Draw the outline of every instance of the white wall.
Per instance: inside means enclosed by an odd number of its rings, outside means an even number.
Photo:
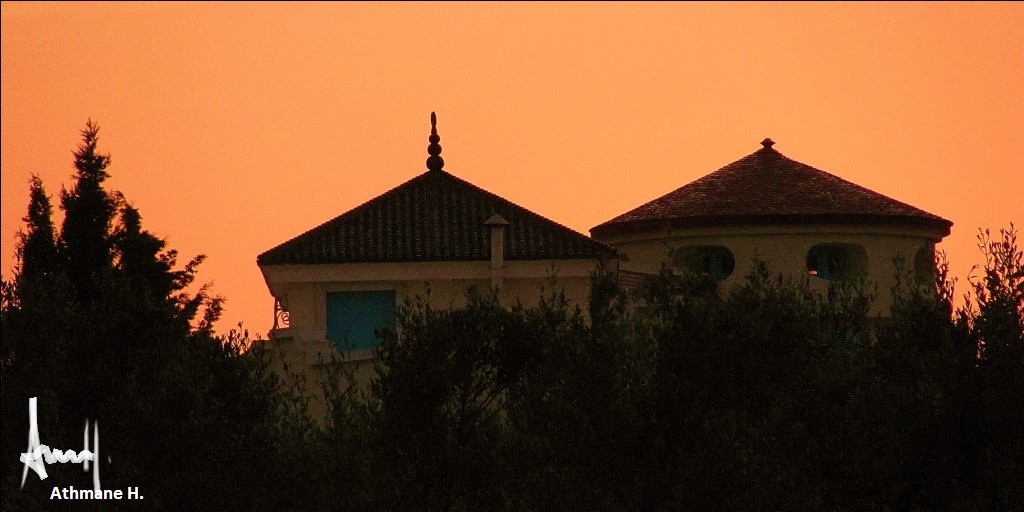
[[[889,291],[894,282],[895,268],[892,260],[899,254],[907,259],[907,270],[913,270],[914,257],[920,248],[933,248],[940,235],[921,228],[835,225],[814,226],[759,226],[677,229],[669,233],[645,231],[599,239],[617,248],[627,259],[620,264],[623,269],[648,273],[658,273],[662,262],[670,263],[669,252],[671,248],[684,246],[717,245],[726,247],[731,251],[735,260],[735,270],[723,283],[723,290],[742,282],[751,269],[755,258],[766,261],[773,275],[780,274],[797,279],[807,276],[806,259],[809,250],[817,244],[855,244],[863,247],[868,255],[866,272],[869,280],[878,286],[878,296],[871,314],[887,312],[891,303]],[[812,276],[809,281],[813,289],[826,292],[829,282]]]

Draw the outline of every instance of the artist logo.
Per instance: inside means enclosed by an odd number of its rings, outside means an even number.
[[[72,450],[63,451],[58,449],[52,449],[48,446],[41,444],[39,433],[37,413],[37,397],[30,397],[29,402],[29,413],[30,421],[28,451],[21,454],[19,460],[25,464],[21,485],[23,489],[29,468],[35,471],[42,481],[48,477],[45,464],[64,463],[82,463],[85,471],[89,471],[89,463],[93,461],[93,482],[95,491],[101,492],[99,460],[99,431],[98,422],[93,421],[93,451],[90,451],[89,436],[90,425],[87,419],[84,431],[83,440],[84,446],[82,450],[77,453]]]

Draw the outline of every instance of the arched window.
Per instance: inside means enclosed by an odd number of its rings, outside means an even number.
[[[917,283],[923,285],[929,285],[935,282],[936,278],[936,270],[934,258],[934,248],[930,246],[920,248],[916,253],[914,260],[914,274]]]
[[[806,258],[806,267],[809,274],[820,279],[832,281],[843,280],[866,274],[868,258],[866,252],[862,246],[855,244],[819,244],[812,247],[808,252]]]
[[[673,265],[678,268],[684,269],[697,274],[706,274],[718,281],[723,281],[731,275],[735,268],[735,262],[732,252],[724,246],[711,245],[707,246],[690,246],[678,248],[673,251]]]

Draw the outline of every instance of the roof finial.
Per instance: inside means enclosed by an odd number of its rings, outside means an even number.
[[[768,149],[772,148],[772,147],[775,143],[772,139],[768,138],[765,138],[761,143],[764,148]]]
[[[427,149],[429,155],[430,155],[426,161],[427,168],[432,171],[439,171],[443,169],[444,162],[442,158],[439,156],[442,150],[441,146],[439,144],[440,138],[437,133],[436,124],[436,112],[431,112],[431,134],[429,137],[430,144]]]

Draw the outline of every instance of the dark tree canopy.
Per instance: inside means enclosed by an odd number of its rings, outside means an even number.
[[[97,298],[98,290],[97,281],[111,268],[113,256],[109,234],[117,205],[116,199],[103,188],[103,183],[109,176],[106,169],[110,163],[110,156],[97,152],[99,126],[90,120],[82,132],[82,143],[74,153],[76,173],[74,187],[61,193],[61,206],[65,213],[61,234],[62,248],[67,257],[68,275],[78,295],[79,302],[85,304]]]
[[[278,448],[291,440],[278,434],[289,430],[278,385],[259,360],[242,352],[249,342],[247,333],[235,331],[215,337],[212,327],[221,310],[221,298],[209,296],[206,287],[189,294],[203,256],[196,256],[182,268],[176,268],[176,251],[166,249],[166,241],[144,229],[139,211],[118,194],[104,190],[110,158],[97,150],[98,125],[88,122],[75,157],[74,184],[61,195],[66,216],[61,231],[55,232],[49,200],[38,177],[31,181],[29,211],[19,247],[16,278],[2,286],[2,461],[3,510],[54,510],[68,505],[49,500],[52,486],[92,489],[91,475],[75,464],[47,464],[48,479],[42,482],[31,471],[22,489],[19,454],[26,449],[29,398],[37,396],[42,443],[61,449],[81,449],[84,421],[97,420],[102,433],[101,472],[104,489],[140,488],[146,499],[140,510],[252,510],[262,506],[285,509],[294,496],[273,473],[283,471],[299,475]],[[96,502],[85,504],[88,510],[122,510],[123,502]]]
[[[28,398],[39,397],[39,421],[46,444],[63,448],[80,447],[83,420],[99,420],[103,434],[102,486],[118,490],[137,485],[147,498],[131,506],[143,510],[641,510],[1018,511],[1024,498],[1024,260],[1014,227],[978,237],[985,261],[962,308],[955,308],[947,262],[935,261],[935,283],[922,283],[898,261],[895,289],[878,291],[862,280],[834,281],[827,294],[813,292],[805,280],[784,280],[761,262],[749,262],[745,282],[725,293],[708,273],[663,271],[638,289],[624,291],[605,265],[594,272],[587,310],[551,292],[536,304],[502,305],[494,293],[475,291],[462,308],[433,308],[427,297],[410,297],[398,310],[398,330],[382,332],[375,376],[368,387],[353,386],[352,368],[341,360],[318,363],[323,381],[309,382],[292,367],[271,373],[261,351],[243,352],[247,333],[212,334],[222,303],[204,287],[190,294],[202,255],[177,268],[177,253],[160,237],[144,229],[140,212],[119,194],[103,190],[110,158],[97,152],[97,125],[89,122],[75,157],[75,184],[61,196],[66,221],[56,233],[42,182],[33,177],[15,280],[2,283],[2,320],[2,495],[3,510],[53,510],[52,485],[91,489],[90,477],[73,464],[49,464],[47,482],[29,475],[23,490],[18,456],[25,448]],[[891,316],[868,316],[875,293],[892,293]],[[323,385],[327,417],[313,418],[308,390]],[[89,510],[122,510],[124,502],[92,502]]]
[[[16,279],[23,280],[36,280],[58,274],[62,269],[57,244],[56,230],[52,220],[52,206],[39,175],[33,175],[30,181],[30,199],[27,216],[22,219],[25,223],[25,231],[19,234],[19,242],[16,252],[16,259],[21,262]]]

